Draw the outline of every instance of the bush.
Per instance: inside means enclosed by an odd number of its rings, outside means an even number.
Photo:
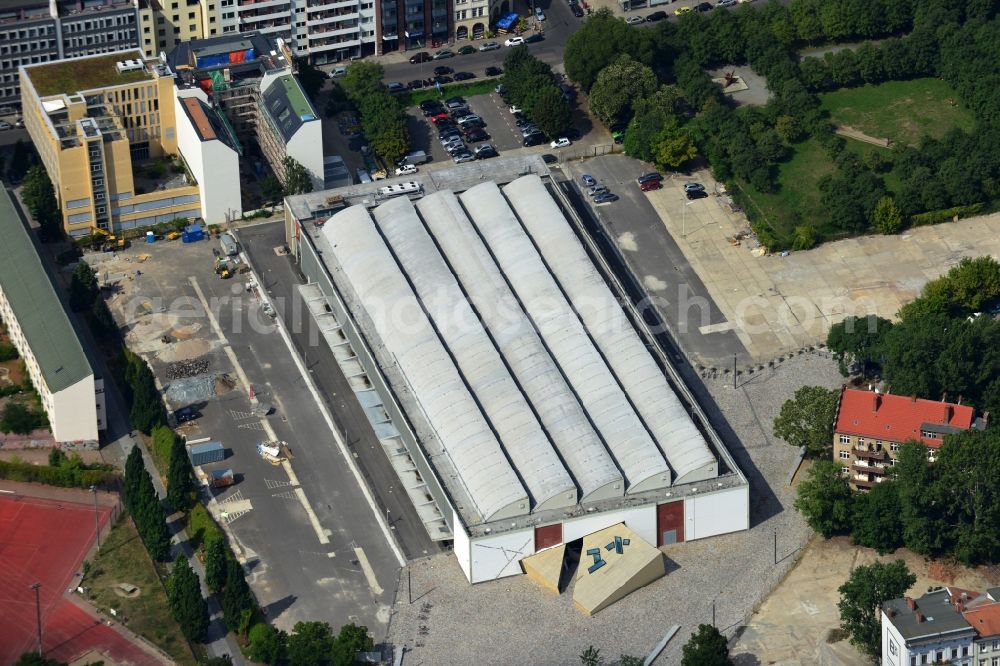
[[[972,216],[980,212],[983,208],[983,203],[970,204],[972,205],[958,206],[951,208],[917,214],[910,216],[909,221],[912,226],[921,226],[935,224],[950,221],[956,217],[961,218]]]
[[[44,413],[29,408],[24,403],[11,401],[5,407],[0,418],[0,431],[6,433],[29,434],[34,430],[49,425]]]
[[[106,470],[43,466],[13,461],[0,461],[0,478],[12,481],[40,483],[59,487],[86,488],[94,486],[107,490],[115,489],[119,486],[121,478],[117,472]]]
[[[18,358],[19,356],[17,349],[13,344],[6,342],[0,342],[0,362],[4,362]]]

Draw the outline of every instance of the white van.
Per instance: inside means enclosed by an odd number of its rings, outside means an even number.
[[[347,71],[347,66],[340,66],[333,69],[330,73],[328,78],[338,78],[346,75]]]

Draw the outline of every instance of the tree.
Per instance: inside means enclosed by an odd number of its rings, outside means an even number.
[[[284,196],[284,189],[279,180],[273,175],[268,174],[261,182],[262,195],[266,203],[273,204],[278,203]]]
[[[654,138],[654,160],[659,168],[665,169],[676,170],[696,157],[698,153],[696,145],[688,134],[674,127],[666,127]]]
[[[205,581],[208,588],[214,593],[219,593],[223,588],[226,581],[228,556],[224,536],[215,536],[207,540],[204,565],[205,571]]]
[[[296,59],[297,73],[297,78],[307,96],[315,104],[322,89],[328,78],[327,74],[311,64],[304,58]]]
[[[682,666],[731,666],[732,662],[730,658],[727,640],[713,625],[701,624],[682,649]]]
[[[205,639],[209,623],[209,614],[207,604],[201,594],[198,576],[191,568],[186,558],[182,555],[178,555],[175,561],[167,584],[168,598],[172,615],[179,625],[186,638],[191,641],[201,642]]]
[[[841,465],[831,460],[816,460],[808,472],[807,478],[799,485],[794,506],[805,518],[811,528],[827,538],[837,534],[847,533],[851,528],[852,506],[852,494],[846,478],[843,474]]]
[[[100,293],[95,295],[90,312],[90,320],[95,332],[101,335],[117,336],[118,332],[118,326],[106,303]]]
[[[644,662],[644,659],[637,657],[629,655],[621,654],[618,662],[618,666],[643,666]]]
[[[875,549],[880,555],[891,553],[903,545],[903,532],[900,517],[900,504],[897,483],[890,481],[885,481],[877,484],[866,493],[861,493],[853,497],[853,522],[852,537],[856,543],[862,546]]]
[[[822,458],[832,446],[834,419],[839,398],[839,391],[817,386],[805,386],[796,391],[793,398],[784,403],[773,425],[775,436],[783,439],[792,446],[804,447],[809,455]]]
[[[850,637],[850,642],[874,661],[881,657],[881,633],[880,610],[883,603],[889,600],[902,597],[916,581],[916,577],[908,569],[902,559],[888,564],[880,562],[859,566],[852,571],[848,580],[839,588],[840,596],[838,607],[840,611],[841,627]]]
[[[285,632],[264,623],[257,623],[249,630],[249,657],[254,661],[264,663],[272,666],[285,658],[287,647],[288,636]]]
[[[21,655],[17,662],[16,661],[15,666],[66,666],[65,663],[56,660],[45,658],[36,652],[28,652]]]
[[[40,223],[40,238],[46,241],[55,240],[61,236],[62,224],[62,215],[55,194],[53,186],[46,171],[42,165],[36,164],[28,169],[24,178],[21,196],[33,218]]]
[[[313,186],[312,179],[305,167],[291,156],[287,156],[281,161],[285,176],[285,191],[287,195],[292,195],[308,193],[313,191]]]
[[[31,165],[32,157],[32,152],[28,146],[22,139],[18,139],[15,144],[10,164],[7,170],[7,176],[9,180],[15,183],[20,182],[25,176]]]
[[[246,582],[242,566],[234,558],[228,558],[226,566],[226,576],[222,601],[222,606],[225,622],[231,631],[238,632],[240,628],[241,620],[244,611],[255,612],[257,608],[255,600]]]
[[[330,655],[330,666],[352,666],[355,662],[355,653],[372,650],[374,643],[366,627],[351,623],[342,626],[333,643]]]
[[[597,78],[599,72],[612,62],[618,55],[624,51],[623,46],[629,41],[628,26],[614,16],[610,10],[603,8],[596,11],[584,21],[583,25],[567,39],[564,51],[564,63],[567,76],[579,83],[584,91],[589,92]]]
[[[82,312],[89,309],[93,306],[95,297],[99,294],[96,274],[86,261],[81,260],[77,265],[72,273],[69,291],[69,303],[72,310],[76,312]]]
[[[581,654],[580,656],[581,666],[599,666],[601,661],[600,650],[590,645]]]
[[[169,442],[170,452],[169,466],[167,478],[167,502],[173,511],[182,511],[190,508],[192,495],[195,490],[192,466],[188,457],[184,439],[178,436],[168,426],[159,426],[153,431],[154,439],[165,443]]]
[[[123,486],[125,504],[130,513],[135,514],[135,509],[137,502],[139,481],[141,473],[145,471],[144,461],[140,449],[134,445],[131,450],[127,458],[124,470],[123,482]]]
[[[287,655],[290,663],[299,666],[319,666],[328,660],[334,644],[334,639],[331,628],[327,622],[313,621],[309,622],[298,622],[294,625],[293,630],[287,641]]]
[[[554,85],[550,85],[539,91],[530,110],[530,115],[542,132],[551,137],[557,137],[572,124],[572,114],[569,104],[558,88]]]
[[[878,201],[873,212],[872,225],[878,232],[884,235],[891,235],[897,233],[902,227],[902,216],[900,211],[892,197],[882,197]]]
[[[802,139],[804,133],[800,121],[796,117],[789,115],[782,115],[777,118],[775,122],[775,129],[782,140],[788,143],[796,143]]]
[[[137,529],[150,555],[154,560],[163,561],[168,560],[170,548],[170,534],[166,522],[166,515],[148,472],[144,468],[139,475],[139,480],[136,491],[136,497],[132,509]]]
[[[851,364],[859,363],[861,372],[865,376],[869,376],[870,362],[876,357],[877,351],[885,336],[894,324],[890,321],[877,316],[857,317],[852,315],[830,327],[826,342],[827,346],[838,361],[841,373],[847,377]]]
[[[996,527],[1000,522],[1000,490],[995,482],[1000,470],[1000,436],[991,429],[983,431],[968,431],[948,436],[941,447],[936,464],[938,505],[943,507],[945,528],[951,552],[960,561],[968,566],[996,562],[1000,557],[1000,539]]]
[[[61,449],[55,447],[50,450],[48,457],[48,464],[52,467],[59,467],[67,460],[66,456]]]
[[[39,417],[38,413],[30,409],[22,402],[11,400],[7,404],[3,409],[0,419],[0,431],[7,433],[13,432],[19,434],[28,434],[45,423]]]
[[[590,111],[608,127],[617,120],[631,116],[633,101],[651,96],[657,89],[659,83],[652,69],[634,60],[629,56],[624,54],[619,56],[598,74],[596,81],[590,91],[589,101]]]

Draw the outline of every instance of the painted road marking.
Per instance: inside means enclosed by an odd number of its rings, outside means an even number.
[[[733,325],[732,322],[727,321],[719,323],[707,325],[698,327],[701,334],[708,334],[728,331],[733,329]]]
[[[377,596],[382,594],[383,590],[379,585],[372,568],[362,548],[355,548],[354,551],[367,581],[374,594]]]

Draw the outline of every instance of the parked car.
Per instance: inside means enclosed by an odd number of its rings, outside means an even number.
[[[629,25],[634,25],[643,23],[646,20],[641,16],[632,15],[626,18],[625,22]]]
[[[596,185],[597,180],[592,177],[593,176],[586,174],[581,175],[581,180],[584,186],[589,187]]]
[[[595,185],[588,187],[586,192],[588,196],[593,197],[603,193],[608,192],[607,186],[600,184],[595,184]]]
[[[524,138],[523,142],[523,146],[527,147],[536,146],[542,144],[545,140],[544,134],[540,133],[532,134]]]
[[[448,49],[443,49],[436,52],[433,57],[434,60],[443,59],[454,57],[454,52]]]
[[[460,55],[468,55],[476,52],[477,50],[475,46],[469,45],[465,45],[458,49],[457,53]]]
[[[718,0],[716,7],[728,7],[737,5],[737,0]]]
[[[558,162],[558,157],[554,155],[550,154],[543,154],[542,157],[544,164],[553,164]]]
[[[198,418],[201,414],[192,406],[185,406],[174,411],[174,416],[177,423],[184,423]],[[0,121],[5,123],[7,121]]]
[[[454,79],[457,81],[463,81],[473,79],[476,75],[470,72],[459,72],[454,75]]]
[[[418,172],[418,168],[411,164],[405,164],[395,169],[395,175],[400,176],[413,174]]]
[[[464,125],[464,124],[483,120],[480,116],[470,113],[457,118],[456,121],[459,125]]]
[[[446,150],[449,154],[453,156],[464,153],[468,153],[468,148],[463,141],[447,146]]]
[[[494,66],[486,67],[485,75],[489,77],[499,76],[503,74],[502,68]]]
[[[347,66],[338,66],[333,69],[329,74],[329,78],[338,78],[346,75],[347,71]]]
[[[646,17],[646,22],[657,22],[663,20],[667,18],[666,12],[662,11],[657,11],[650,14]]]
[[[618,200],[620,198],[615,194],[608,192],[604,193],[599,195],[594,198],[594,203],[599,204],[610,203]]]
[[[638,176],[636,180],[638,184],[642,185],[643,184],[650,181],[656,181],[658,182],[663,180],[663,176],[657,172],[650,172]]]
[[[700,183],[694,182],[685,183],[684,192],[699,191],[705,191],[705,187]]]
[[[550,148],[555,149],[563,148],[570,146],[572,142],[568,138],[562,137],[555,140],[550,143]]]
[[[644,192],[648,191],[657,190],[662,188],[662,182],[659,180],[651,180],[640,183],[640,190]]]
[[[695,6],[695,10],[699,12],[705,12],[709,11],[713,8],[711,4],[707,2],[703,2]]]
[[[571,7],[571,11],[575,17],[580,18],[584,16],[584,12],[582,8],[577,4],[573,4]]]
[[[0,131],[4,131],[12,129],[12,125],[9,122],[0,120]]]
[[[451,135],[440,140],[442,145],[446,150],[453,146],[457,144],[463,144],[464,141],[461,135]]]
[[[453,161],[457,164],[474,161],[475,159],[474,154],[467,152],[460,153],[453,155]]]
[[[510,47],[521,45],[525,43],[525,38],[517,36],[516,37],[512,37],[505,40],[504,45]]]
[[[676,16],[680,16],[684,14],[692,12],[692,8],[688,6],[683,6],[673,11]]]
[[[489,134],[483,130],[478,128],[468,133],[466,136],[467,141],[472,142],[478,142],[487,141],[491,138]]]
[[[539,22],[543,22],[547,19],[541,7],[535,7],[535,17]]]
[[[494,41],[487,41],[480,45],[479,50],[482,51],[488,51],[495,50],[501,48],[500,44]]]
[[[406,91],[407,89],[405,85],[399,82],[391,82],[386,85],[387,90],[391,93],[398,93]]]
[[[465,107],[465,102],[460,98],[453,98],[450,100],[446,101],[445,106],[450,111],[461,108]]]
[[[453,105],[457,105],[461,106],[466,104],[466,100],[461,96],[454,96],[444,100],[445,104],[450,106]]]
[[[454,71],[451,67],[445,66],[436,66],[433,71],[435,76],[442,76],[450,74]]]
[[[536,134],[540,134],[541,130],[533,123],[530,123],[520,128],[521,130],[522,137],[526,137],[530,135]]]
[[[424,81],[420,79],[415,79],[417,80],[412,80],[408,82],[407,87],[412,90],[413,89],[418,89],[423,88],[425,84]]]
[[[418,64],[432,60],[432,56],[428,52],[423,51],[415,53],[408,61],[412,64]]]
[[[447,113],[442,111],[431,117],[431,121],[437,124],[444,121],[450,121],[451,117]]]
[[[689,200],[693,200],[705,198],[709,195],[703,190],[690,190],[686,192],[686,196]]]
[[[494,146],[487,144],[477,146],[474,150],[474,155],[476,159],[486,159],[499,156],[499,154]]]
[[[544,33],[535,33],[523,39],[525,44],[530,44],[540,42],[544,40]]]

